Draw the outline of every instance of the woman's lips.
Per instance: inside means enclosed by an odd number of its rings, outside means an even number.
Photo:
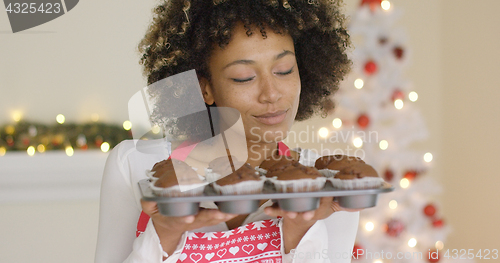
[[[258,121],[264,124],[269,125],[273,125],[281,123],[285,118],[286,116],[287,111],[285,110],[281,110],[283,111],[279,111],[271,113],[267,113],[262,115],[254,116]]]

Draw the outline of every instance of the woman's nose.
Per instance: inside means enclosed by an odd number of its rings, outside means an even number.
[[[264,103],[274,103],[278,101],[282,96],[282,94],[278,86],[278,85],[277,81],[272,77],[274,76],[262,76],[260,84],[259,82],[260,87],[259,102]]]

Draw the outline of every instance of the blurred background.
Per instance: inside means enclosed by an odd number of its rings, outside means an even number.
[[[421,111],[429,137],[414,147],[433,153],[432,168],[427,172],[444,190],[433,199],[451,232],[447,236],[445,247],[451,249],[500,249],[500,227],[497,222],[500,215],[498,187],[500,183],[494,165],[499,157],[500,140],[496,138],[500,125],[497,99],[500,95],[500,53],[498,49],[500,39],[499,18],[500,2],[496,0],[467,0],[414,1],[392,0],[390,5],[401,10],[402,14],[395,23],[406,31],[409,60],[404,74],[420,97],[414,105]],[[0,126],[14,123],[14,119],[55,125],[57,114],[64,114],[66,122],[83,123],[95,121],[119,125],[128,119],[127,103],[131,96],[146,85],[138,60],[139,56],[136,49],[151,19],[151,10],[157,1],[81,1],[64,16],[37,27],[13,34],[6,13],[0,10]],[[96,243],[99,206],[99,184],[107,153],[98,149],[85,151],[75,150],[71,157],[64,151],[49,151],[28,156],[27,152],[6,152],[0,156],[0,262],[92,262]],[[317,118],[295,125],[293,130],[300,131],[309,124],[318,127],[330,125],[335,112],[327,119]],[[362,1],[346,0],[346,15],[354,14]]]

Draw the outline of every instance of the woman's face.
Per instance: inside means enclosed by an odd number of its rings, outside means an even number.
[[[208,64],[211,75],[211,81],[202,81],[201,84],[205,102],[210,105],[214,103],[220,107],[230,107],[238,110],[241,114],[247,139],[251,142],[265,142],[270,143],[284,139],[294,121],[297,112],[301,87],[292,36],[275,34],[272,30],[266,30],[267,38],[262,37],[258,29],[250,36],[246,36],[246,30],[241,23],[234,28],[231,42],[223,49],[215,47],[211,54]]]

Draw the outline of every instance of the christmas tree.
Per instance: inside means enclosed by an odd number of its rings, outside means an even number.
[[[343,83],[334,98],[337,106],[333,116],[334,131],[323,137],[330,142],[334,136],[335,148],[347,149],[343,154],[354,155],[362,158],[376,169],[384,179],[395,187],[395,192],[379,195],[377,207],[363,210],[360,214],[360,223],[353,255],[353,262],[375,262],[379,263],[396,262],[451,262],[459,260],[451,249],[447,250],[445,242],[450,229],[443,219],[436,197],[442,190],[435,180],[427,173],[431,167],[432,154],[417,150],[415,146],[429,136],[417,103],[418,95],[412,88],[411,82],[405,79],[404,73],[409,63],[410,50],[404,30],[397,28],[396,23],[402,12],[391,5],[390,1],[372,0],[363,0],[349,23],[349,31],[355,48],[350,55],[353,62],[353,70]],[[343,141],[338,138],[350,138]]]

